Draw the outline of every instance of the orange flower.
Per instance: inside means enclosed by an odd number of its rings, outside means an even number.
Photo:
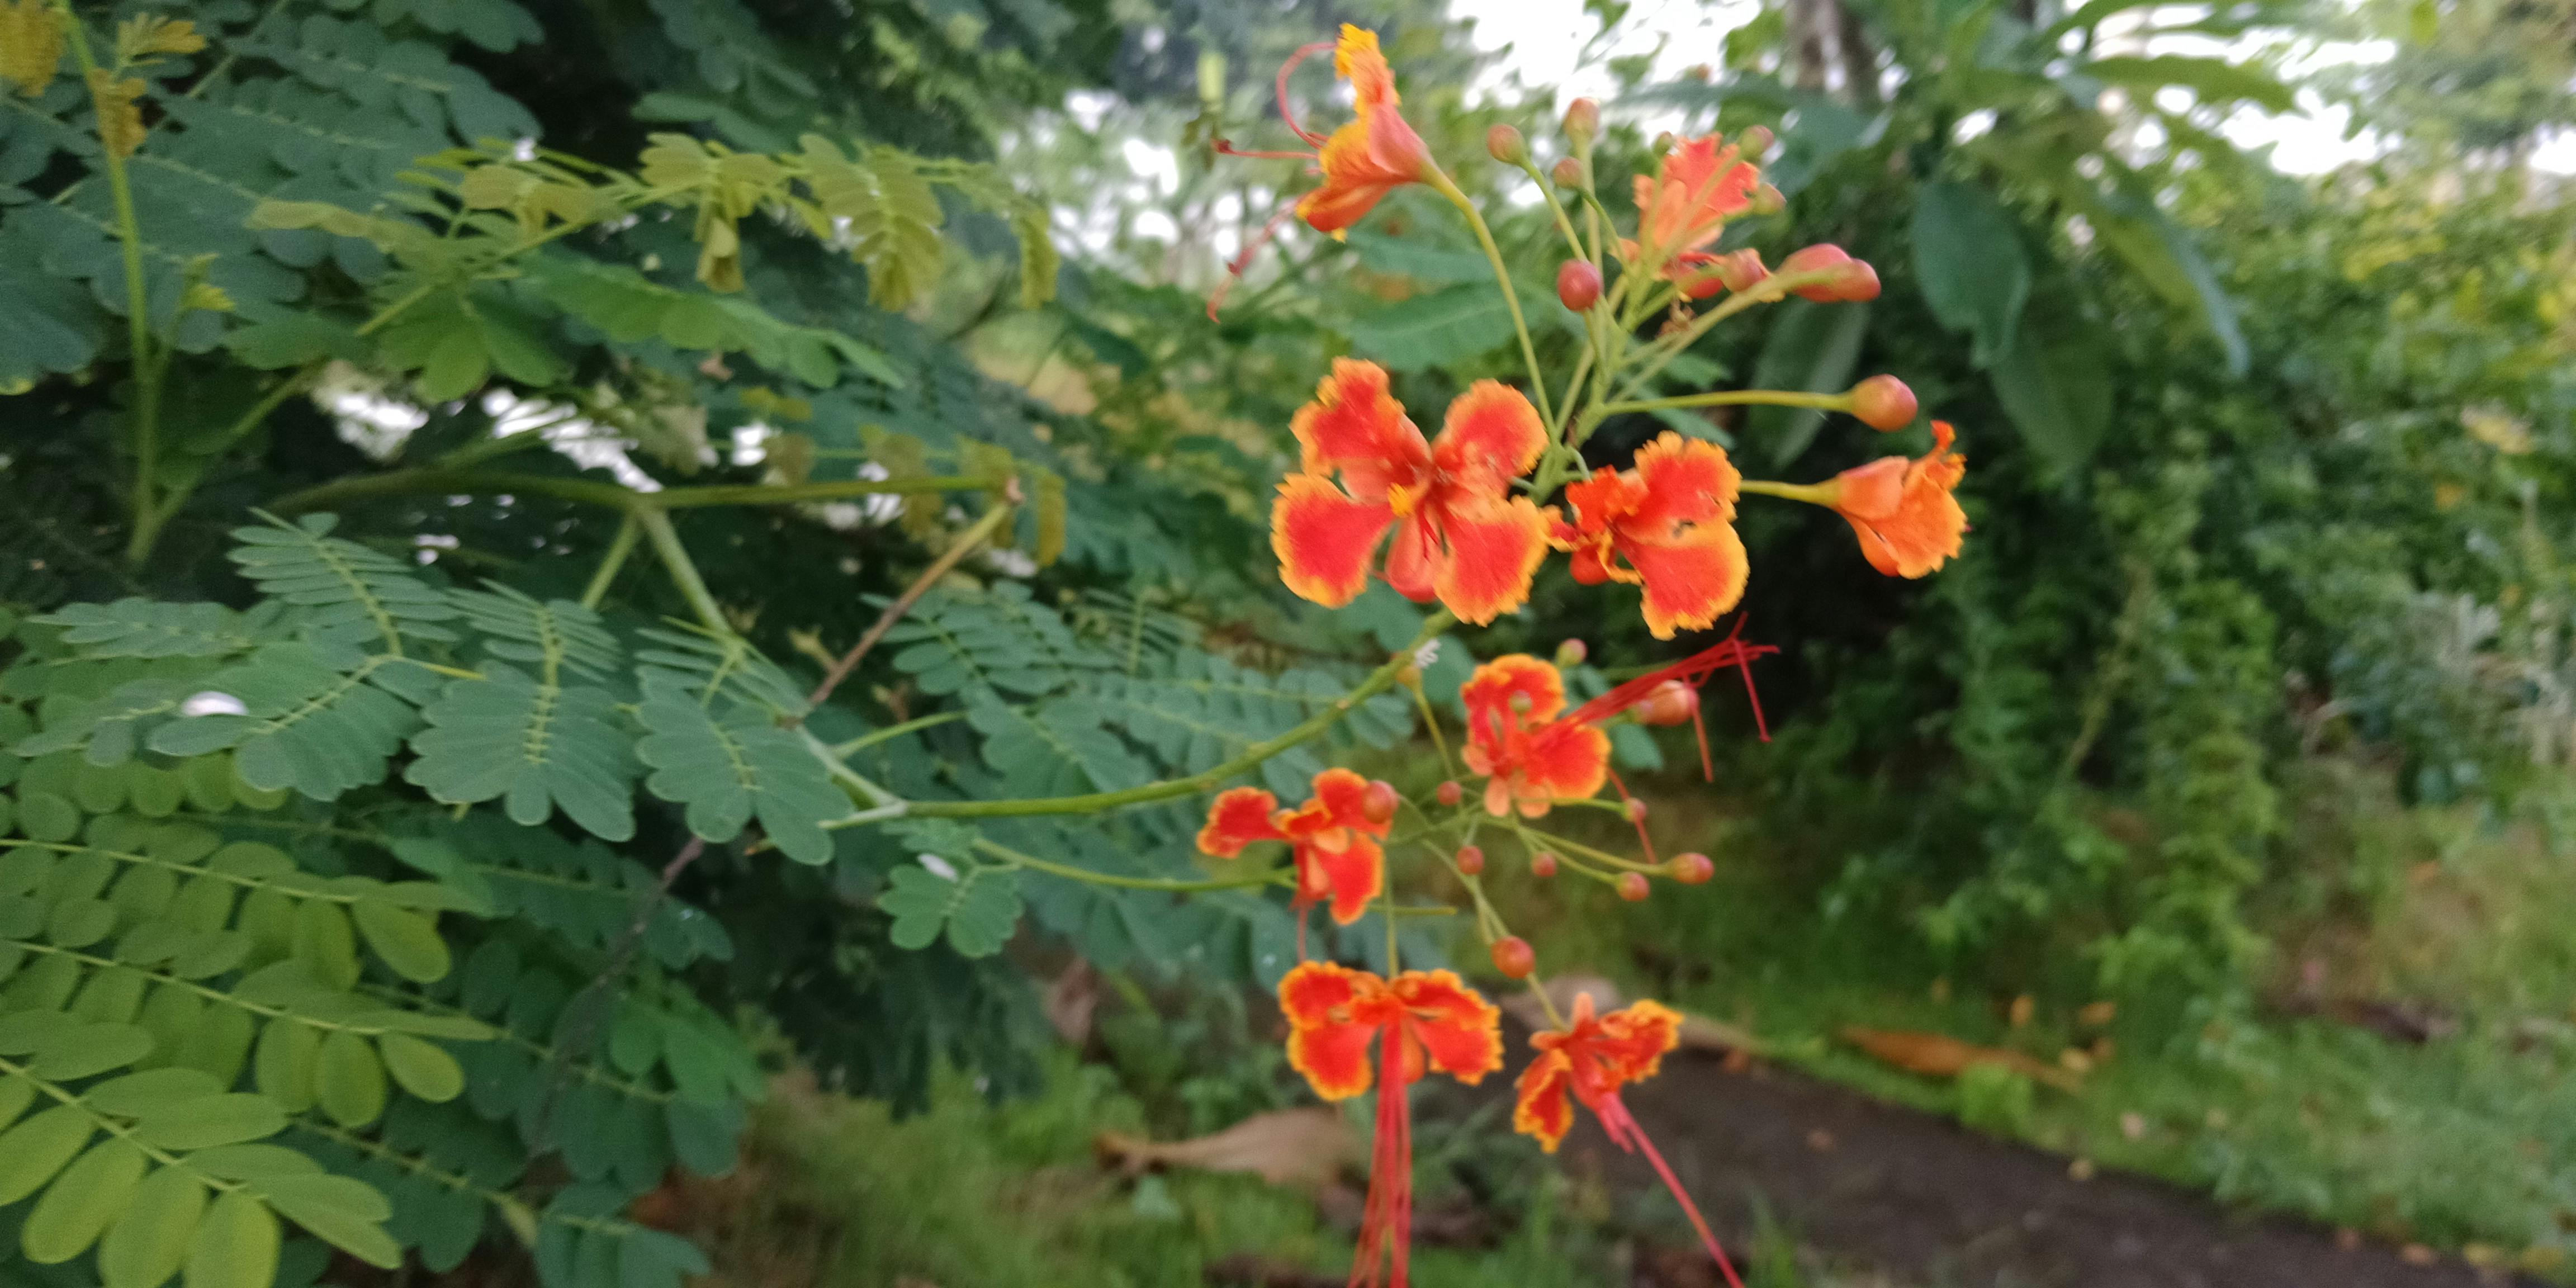
[[[1933,421],[1934,449],[1923,458],[1886,457],[1843,472],[1824,487],[1827,503],[1851,523],[1866,558],[1880,573],[1917,579],[1930,573],[1959,552],[1968,520],[1953,494],[1965,471],[1964,458],[1950,452],[1955,432],[1947,422]]]
[[[1731,525],[1740,479],[1722,448],[1667,431],[1638,451],[1631,470],[1597,469],[1591,479],[1568,485],[1565,496],[1577,519],[1569,526],[1551,510],[1551,543],[1573,553],[1571,570],[1576,581],[1589,585],[1612,581],[1643,585],[1643,614],[1656,638],[1671,639],[1678,629],[1705,630],[1740,600],[1749,570],[1745,549]]]
[[[1450,405],[1439,439],[1429,444],[1388,390],[1388,374],[1374,363],[1341,358],[1291,423],[1302,450],[1302,471],[1281,482],[1273,513],[1273,546],[1285,585],[1305,599],[1338,608],[1363,590],[1379,542],[1391,526],[1397,530],[1384,567],[1387,581],[1415,601],[1437,598],[1463,621],[1482,625],[1525,601],[1536,568],[1546,553],[1547,518],[1528,498],[1511,494],[1510,482],[1537,462],[1547,438],[1537,412],[1519,392],[1492,380],[1477,382]]]
[[[1394,188],[1420,180],[1428,159],[1424,142],[1398,112],[1399,97],[1375,32],[1344,23],[1334,49],[1336,74],[1353,84],[1358,115],[1321,142],[1318,160],[1324,182],[1297,203],[1296,214],[1318,231],[1338,233],[1359,221]],[[1316,137],[1298,130],[1311,143]]]
[[[1591,994],[1577,995],[1571,1024],[1565,1031],[1538,1033],[1531,1039],[1539,1054],[1518,1079],[1514,1129],[1537,1138],[1545,1150],[1553,1154],[1572,1124],[1572,1100],[1594,1111],[1623,1085],[1655,1075],[1661,1058],[1679,1043],[1680,1015],[1652,1001],[1640,1001],[1596,1019]]]
[[[1412,1202],[1409,1085],[1435,1069],[1471,1085],[1502,1065],[1498,1010],[1449,971],[1405,971],[1391,980],[1330,963],[1303,962],[1279,982],[1278,999],[1291,1028],[1287,1046],[1288,1059],[1323,1099],[1340,1101],[1367,1091],[1372,1082],[1368,1047],[1376,1040],[1384,1076],[1378,1090],[1371,1173],[1351,1284],[1379,1285],[1382,1262],[1390,1272],[1383,1282],[1395,1288],[1407,1285]]]
[[[1607,734],[1587,722],[1558,718],[1565,708],[1564,685],[1556,666],[1533,656],[1514,653],[1480,665],[1459,692],[1467,723],[1466,763],[1474,773],[1489,776],[1484,803],[1489,815],[1504,816],[1516,807],[1526,817],[1542,817],[1556,800],[1588,798],[1598,792],[1607,778],[1610,743]]]
[[[1654,1002],[1645,1000],[1596,1018],[1591,994],[1577,994],[1568,1028],[1532,1036],[1538,1055],[1518,1079],[1514,1128],[1537,1139],[1552,1154],[1572,1125],[1574,1101],[1593,1111],[1610,1140],[1627,1153],[1642,1152],[1681,1207],[1732,1288],[1743,1288],[1740,1279],[1697,1207],[1619,1097],[1620,1087],[1655,1075],[1662,1057],[1678,1045],[1681,1015]]]
[[[1294,900],[1302,927],[1305,908],[1327,901],[1335,922],[1346,925],[1356,921],[1383,888],[1383,853],[1377,838],[1387,835],[1389,821],[1371,821],[1365,807],[1371,784],[1352,770],[1331,767],[1315,776],[1311,800],[1296,809],[1281,809],[1271,791],[1243,786],[1222,792],[1211,804],[1208,820],[1197,836],[1198,850],[1218,858],[1234,858],[1251,843],[1276,840],[1290,843],[1296,879]]]
[[[1683,140],[1659,159],[1655,176],[1638,175],[1634,180],[1635,201],[1639,212],[1639,237],[1645,254],[1659,260],[1696,250],[1717,239],[1728,219],[1750,208],[1760,168],[1741,158],[1740,149],[1714,134]]]

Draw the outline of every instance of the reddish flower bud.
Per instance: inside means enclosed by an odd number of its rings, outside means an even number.
[[[1563,122],[1564,133],[1579,144],[1587,142],[1598,134],[1600,123],[1600,107],[1595,99],[1582,97],[1574,100],[1568,107]]]
[[[1528,154],[1525,139],[1521,132],[1509,124],[1497,124],[1489,128],[1486,137],[1486,144],[1489,155],[1496,161],[1506,164],[1517,165],[1526,161]]]
[[[1580,313],[1592,307],[1602,293],[1602,276],[1598,268],[1585,260],[1566,260],[1560,268],[1555,282],[1561,303],[1568,309]]]
[[[1713,862],[1704,853],[1692,852],[1675,856],[1667,865],[1673,878],[1680,883],[1691,885],[1704,884],[1714,876]]]
[[[1649,881],[1642,873],[1630,872],[1621,875],[1616,881],[1615,888],[1620,898],[1630,902],[1641,902],[1648,898],[1651,892]]]
[[[1402,799],[1394,787],[1383,780],[1374,780],[1369,783],[1361,802],[1361,814],[1369,823],[1386,824],[1395,817]]]
[[[1666,726],[1687,723],[1694,719],[1699,709],[1699,696],[1696,689],[1678,680],[1667,680],[1650,691],[1629,710],[1639,723],[1654,726]]]
[[[1561,187],[1580,188],[1586,186],[1585,169],[1579,161],[1571,157],[1565,157],[1555,163],[1550,172],[1552,180]]]
[[[1749,160],[1757,160],[1770,149],[1775,141],[1775,133],[1768,126],[1754,125],[1740,132],[1737,137],[1737,144],[1743,156]]]
[[[1623,809],[1626,818],[1633,823],[1640,823],[1645,820],[1649,812],[1647,804],[1643,799],[1631,797],[1624,802]]]
[[[1485,866],[1485,856],[1481,848],[1473,845],[1466,845],[1459,848],[1455,856],[1455,863],[1462,874],[1472,876],[1481,874]]]
[[[1450,807],[1458,805],[1463,799],[1463,786],[1453,779],[1441,783],[1436,790],[1436,798],[1439,804]]]
[[[1490,951],[1493,964],[1498,972],[1509,978],[1522,979],[1532,974],[1536,966],[1534,949],[1523,939],[1517,936],[1508,936],[1493,943]]]
[[[1532,875],[1541,879],[1553,877],[1558,870],[1559,860],[1553,852],[1542,850],[1532,854],[1530,858],[1530,870]]]
[[[1574,667],[1582,664],[1588,656],[1588,647],[1581,639],[1568,639],[1562,641],[1554,656],[1554,664],[1561,669]]]
[[[1728,290],[1740,292],[1762,281],[1768,274],[1758,251],[1751,248],[1747,248],[1715,257],[1710,270]]]
[[[1905,383],[1891,375],[1882,374],[1860,382],[1850,392],[1853,416],[1880,431],[1894,431],[1910,425],[1917,414],[1918,406],[1916,397]]]
[[[1881,290],[1875,270],[1832,244],[1816,244],[1793,253],[1783,261],[1778,271],[1782,275],[1806,274],[1831,269],[1831,275],[1822,280],[1796,289],[1794,293],[1816,302],[1854,302],[1875,299]]]

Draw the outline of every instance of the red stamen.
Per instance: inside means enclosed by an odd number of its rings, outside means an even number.
[[[1388,1025],[1384,1032],[1370,1182],[1348,1288],[1408,1288],[1409,1244],[1412,1215],[1409,1097],[1402,1081],[1403,1020]],[[1391,1260],[1391,1278],[1380,1279],[1381,1262]]]
[[[1615,1093],[1603,1095],[1594,1109],[1611,1141],[1627,1152],[1642,1152],[1679,1204],[1731,1288],[1744,1288],[1743,1283],[1697,1207],[1668,1165]]]
[[[1597,723],[1615,716],[1645,697],[1647,693],[1666,680],[1678,679],[1695,687],[1716,671],[1730,665],[1743,667],[1749,693],[1751,689],[1750,660],[1779,652],[1777,646],[1742,643],[1738,637],[1745,621],[1740,615],[1734,631],[1723,641],[1691,657],[1623,683],[1562,717],[1579,723]],[[1762,727],[1757,700],[1756,707],[1757,724],[1767,742],[1767,728]]]
[[[1238,282],[1254,257],[1269,244],[1282,224],[1294,213],[1296,203],[1294,198],[1265,222],[1259,234],[1228,265],[1226,278],[1210,296],[1206,314],[1213,323],[1217,318],[1219,309],[1234,284]]]
[[[1316,153],[1305,151],[1273,150],[1245,150],[1234,147],[1229,140],[1219,138],[1212,143],[1213,149],[1221,155],[1250,159],[1278,159],[1312,161],[1316,159]]]
[[[1282,65],[1275,80],[1275,92],[1279,113],[1289,129],[1306,142],[1319,147],[1326,141],[1324,137],[1305,130],[1291,114],[1286,96],[1288,79],[1293,70],[1308,57],[1316,53],[1335,48],[1335,41],[1314,42],[1299,48]]]

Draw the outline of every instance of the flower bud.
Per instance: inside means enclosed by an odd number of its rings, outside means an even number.
[[[1660,156],[1670,151],[1678,141],[1677,135],[1669,131],[1659,132],[1653,141],[1652,148],[1652,155]]]
[[[1384,780],[1373,780],[1368,785],[1362,798],[1361,811],[1364,818],[1370,823],[1383,825],[1391,821],[1397,812],[1402,799],[1395,788]]]
[[[1539,878],[1551,878],[1557,873],[1559,862],[1558,858],[1553,852],[1542,850],[1533,853],[1530,858],[1530,871],[1533,876]]]
[[[1891,375],[1882,374],[1860,382],[1850,392],[1852,414],[1864,423],[1882,431],[1894,431],[1910,425],[1916,416],[1918,405],[1916,397],[1905,383]]]
[[[1436,800],[1443,806],[1454,807],[1461,803],[1464,794],[1462,785],[1453,779],[1441,783],[1436,790]]]
[[[1880,292],[1879,279],[1871,266],[1850,256],[1840,248],[1831,244],[1817,244],[1792,253],[1781,265],[1778,272],[1783,275],[1812,273],[1822,270],[1835,270],[1830,277],[1795,290],[1799,296],[1817,302],[1854,302],[1875,299]]]
[[[1688,723],[1696,717],[1699,707],[1699,696],[1696,689],[1678,680],[1666,680],[1652,689],[1629,709],[1638,723],[1653,726],[1667,726]]]
[[[1760,216],[1776,215],[1785,209],[1785,196],[1773,185],[1766,182],[1757,185],[1750,196],[1747,209],[1749,214]]]
[[[1473,845],[1464,845],[1459,848],[1455,856],[1455,862],[1462,875],[1475,876],[1481,874],[1485,867],[1485,856],[1481,848]]]
[[[1556,285],[1560,301],[1569,310],[1580,313],[1590,308],[1599,299],[1602,289],[1602,277],[1599,269],[1587,261],[1569,259],[1562,264],[1557,274]]]
[[[1600,107],[1596,100],[1589,97],[1579,97],[1569,105],[1563,120],[1563,131],[1568,138],[1580,145],[1588,142],[1598,134],[1600,125]]]
[[[1649,809],[1644,799],[1631,797],[1623,803],[1623,813],[1631,823],[1642,823],[1648,815]]]
[[[1704,853],[1692,852],[1676,856],[1667,865],[1673,878],[1683,884],[1693,885],[1704,884],[1712,878],[1714,873],[1713,863]]]
[[[1733,252],[1716,256],[1709,270],[1730,291],[1742,292],[1757,284],[1768,276],[1768,270],[1764,267],[1758,250],[1746,248]]]
[[[1585,170],[1581,162],[1572,157],[1565,157],[1555,163],[1550,172],[1552,180],[1560,187],[1580,189],[1586,186]]]
[[[1529,158],[1524,135],[1516,128],[1508,124],[1497,124],[1489,128],[1486,137],[1486,146],[1489,154],[1495,161],[1516,166],[1523,163]]]
[[[1630,872],[1621,875],[1614,884],[1620,899],[1631,902],[1641,902],[1648,898],[1651,892],[1649,881],[1642,873]]]
[[[1516,979],[1526,978],[1535,971],[1535,950],[1523,939],[1517,936],[1507,936],[1493,944],[1490,951],[1493,964],[1498,972],[1509,978]]]
[[[1554,664],[1561,669],[1581,665],[1588,656],[1588,647],[1581,639],[1570,638],[1561,642],[1554,655]]]
[[[1768,126],[1754,125],[1737,134],[1737,145],[1746,160],[1758,160],[1775,142],[1775,134]]]

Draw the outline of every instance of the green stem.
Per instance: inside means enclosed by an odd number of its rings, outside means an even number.
[[[1732,405],[1773,405],[1848,412],[1852,403],[1849,393],[1820,393],[1767,390],[1739,390],[1715,392],[1603,404],[1596,408],[1596,413],[1603,418],[1621,414],[1660,410]]]
[[[1532,397],[1543,423],[1554,423],[1554,417],[1534,342],[1520,306],[1515,285],[1492,233],[1473,203],[1443,172],[1428,166],[1426,182],[1462,212],[1479,241],[1491,266],[1513,322],[1529,374]]]
[[[603,600],[636,544],[639,534],[639,522],[634,511],[630,509],[624,516],[596,572],[583,593],[580,602],[584,608],[595,610]]]
[[[669,576],[707,628],[721,635],[730,636],[733,632],[721,609],[709,591],[666,514],[657,507],[637,506],[629,513],[650,539]]]
[[[1798,289],[1835,279],[1840,274],[1838,269],[1822,269],[1796,274],[1771,274],[1699,315],[1689,326],[1660,341],[1647,350],[1637,369],[1619,395],[1620,400],[1627,400],[1670,361],[1723,320],[1757,304],[1776,302]],[[1596,424],[1601,410],[1597,407],[1585,419]]]
[[[1132,877],[1101,873],[1040,859],[979,837],[974,847],[1014,867],[1022,867],[1067,879],[1122,888],[1185,892],[1199,892],[1254,887],[1277,883],[1286,870],[1274,867],[1257,874],[1233,878],[1194,880]]]
[[[273,503],[269,508],[287,514],[332,508],[349,501],[408,494],[531,494],[622,510],[642,506],[665,510],[728,505],[798,504],[876,495],[993,489],[1004,480],[985,476],[940,476],[904,479],[827,481],[795,485],[723,485],[671,488],[644,494],[617,484],[557,476],[427,467],[345,479],[296,492]]]
[[[101,155],[109,180],[125,277],[130,347],[136,385],[136,402],[132,426],[136,468],[131,503],[135,521],[127,549],[128,563],[139,565],[149,556],[158,527],[153,493],[158,464],[157,438],[161,369],[155,355],[143,258],[143,242],[124,155],[108,142],[103,128],[110,114],[99,92],[110,75],[99,65],[90,46],[85,28],[67,0],[55,0],[54,4],[93,100],[94,111],[101,125]]]
[[[287,377],[265,394],[228,427],[217,441],[217,446],[227,449],[247,436],[288,399],[311,388],[319,373],[319,367],[311,367]],[[163,526],[181,510],[194,489],[193,481],[173,487],[151,514],[139,516],[136,537],[147,556]]]
[[[1830,507],[1839,500],[1839,488],[1834,483],[1796,484],[1765,480],[1742,480],[1738,488],[1743,493],[1773,496]]]
[[[833,756],[844,760],[862,750],[897,737],[962,719],[966,713],[961,710],[953,710],[916,718],[865,734],[843,743],[832,746],[830,750]]]
[[[1094,813],[1115,808],[1191,795],[1255,768],[1271,758],[1324,732],[1364,701],[1394,686],[1403,668],[1413,663],[1413,652],[1454,624],[1455,619],[1445,611],[1432,614],[1413,643],[1324,711],[1279,736],[1249,746],[1241,756],[1206,771],[1125,790],[1064,797],[982,801],[915,801],[909,814],[924,817],[988,817]]]

